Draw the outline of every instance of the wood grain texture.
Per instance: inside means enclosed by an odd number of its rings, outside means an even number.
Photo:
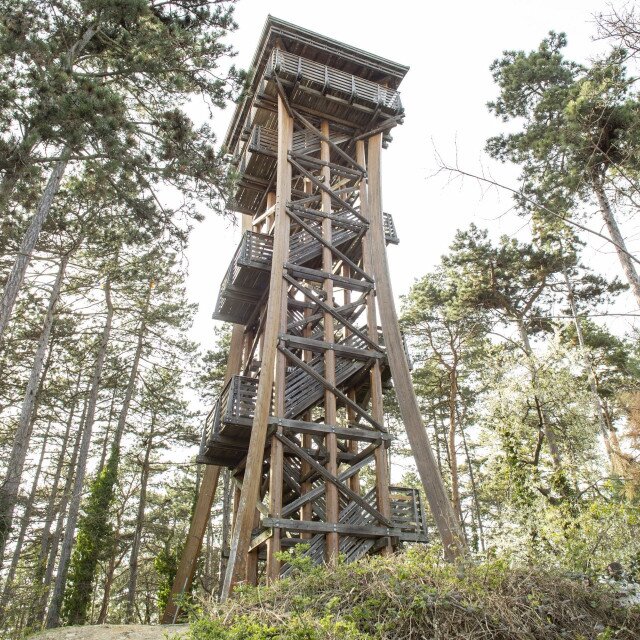
[[[255,411],[246,463],[242,489],[232,536],[229,559],[221,596],[224,601],[230,594],[234,583],[246,577],[247,552],[249,548],[255,504],[259,494],[262,472],[262,467],[272,395],[278,336],[281,326],[282,300],[284,293],[283,268],[288,252],[289,239],[286,206],[291,190],[291,169],[286,156],[292,145],[293,119],[287,114],[283,100],[278,98],[278,156],[276,190],[274,241],[273,257],[270,278],[270,293],[263,337],[263,355]]]

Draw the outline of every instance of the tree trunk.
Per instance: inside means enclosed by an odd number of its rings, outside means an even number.
[[[436,459],[440,475],[443,476],[442,460],[441,447],[439,435],[438,420],[438,410],[434,401],[432,397],[430,400],[431,408],[431,416],[433,420],[434,439],[435,451]]]
[[[107,617],[111,591],[116,564],[115,550],[110,557],[105,576],[105,580],[101,608],[96,623],[97,625],[105,624]]]
[[[44,459],[51,426],[51,421],[49,421],[44,436],[39,458],[28,499],[25,508],[19,533],[9,569],[5,581],[5,585],[0,602],[0,620],[3,620],[7,604],[13,592],[13,583],[15,574],[22,551],[22,548],[33,510]]]
[[[104,435],[100,460],[97,473],[98,474],[102,471],[105,466],[110,432],[112,419],[114,411],[115,402],[118,392],[118,388],[115,384],[113,392]]]
[[[46,617],[46,629],[59,626],[61,606],[67,579],[69,565],[84,483],[89,450],[101,380],[103,367],[110,335],[114,309],[111,299],[111,291],[110,276],[108,276],[105,286],[105,298],[107,309],[107,314],[93,373],[85,423],[78,459],[77,469],[73,486],[66,526],[51,603]]]
[[[135,530],[133,542],[130,554],[129,567],[129,578],[127,598],[126,616],[125,619],[128,623],[133,623],[134,619],[134,606],[137,583],[138,571],[138,558],[140,550],[146,504],[147,488],[150,470],[149,465],[150,456],[153,446],[153,440],[155,429],[156,416],[154,412],[151,421],[150,429],[147,439],[144,459],[141,470],[141,476],[140,491]]]
[[[464,427],[463,426],[463,418],[459,417],[460,432],[461,434],[465,455],[469,469],[470,482],[472,491],[473,501],[475,508],[478,531],[478,536],[480,549],[483,553],[485,551],[484,536],[484,530],[483,526],[477,487],[475,479],[470,452],[468,446]]]
[[[598,392],[597,380],[592,361],[586,348],[582,328],[581,318],[578,316],[573,287],[566,268],[563,271],[565,282],[567,286],[567,297],[571,311],[578,340],[581,355],[586,368],[594,407],[600,429],[613,472],[617,474],[617,462],[611,444],[609,436],[609,430],[601,398]]]
[[[87,399],[85,398],[66,478],[60,503],[57,508],[58,516],[54,533],[49,548],[49,531],[56,513],[54,496],[49,500],[47,520],[41,542],[39,561],[36,570],[36,585],[41,586],[39,598],[33,602],[30,617],[30,626],[41,625],[43,622],[59,545],[63,529],[64,519],[74,477],[74,473],[86,417]],[[64,465],[64,456],[62,452],[58,467],[61,472]],[[72,424],[72,417],[71,412],[67,425]],[[80,375],[79,375],[77,388],[79,387]]]
[[[458,469],[457,458],[456,431],[456,410],[458,389],[456,365],[454,363],[449,372],[449,377],[450,383],[448,405],[449,403],[449,418],[448,441],[450,465],[452,494],[452,506],[459,519],[461,527],[464,529],[460,498]]]
[[[23,401],[18,425],[14,436],[12,450],[7,465],[6,475],[0,490],[0,567],[12,524],[14,508],[16,502],[32,429],[32,414],[38,395],[37,391],[39,386],[46,350],[48,345],[54,318],[55,309],[58,302],[68,260],[68,255],[64,255],[60,263],[57,275],[52,288],[47,309],[32,366]]]
[[[135,389],[140,361],[144,344],[144,340],[146,332],[146,316],[148,312],[153,284],[154,283],[150,283],[142,312],[142,316],[138,331],[136,348],[123,403],[115,433],[113,438],[112,445],[113,450],[119,449],[122,437],[126,424],[131,402]]]
[[[57,193],[68,162],[70,148],[65,148],[50,175],[41,200],[24,236],[5,286],[0,303],[0,344],[11,316],[16,299],[24,278],[41,230],[51,208],[54,199]]]
[[[610,236],[614,243],[619,260],[632,292],[639,307],[640,307],[640,280],[634,263],[626,247],[625,241],[620,231],[602,182],[600,179],[593,179],[593,186],[598,202],[602,216]]]
[[[51,528],[55,515],[55,509],[59,486],[69,441],[70,433],[77,405],[81,376],[79,371],[69,410],[69,413],[53,478],[45,512],[43,528],[40,539],[40,549],[35,569],[34,583],[39,587],[43,586],[43,581],[46,569],[46,561],[48,553],[51,533]],[[30,620],[34,619],[33,617],[36,613],[35,607],[31,606],[30,611]],[[82,424],[78,429],[81,430]]]
[[[532,388],[542,427],[550,452],[554,469],[557,471],[562,469],[562,460],[557,441],[556,433],[552,426],[546,410],[544,396],[539,388],[539,384],[536,364],[534,360],[534,356],[524,322],[519,316],[516,320],[523,348],[529,364]]]

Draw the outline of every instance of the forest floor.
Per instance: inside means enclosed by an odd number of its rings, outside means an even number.
[[[128,625],[106,624],[101,625],[66,627],[48,630],[32,637],[33,640],[164,640],[178,638],[182,638],[188,629],[188,625]]]

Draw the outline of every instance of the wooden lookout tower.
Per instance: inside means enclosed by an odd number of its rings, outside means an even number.
[[[253,82],[249,96],[237,107],[226,137],[226,146],[233,155],[237,184],[231,208],[241,215],[243,235],[221,285],[213,318],[234,323],[226,383],[204,426],[198,462],[206,465],[194,519],[173,590],[173,598],[189,588],[221,468],[229,468],[236,487],[231,541],[222,595],[226,598],[237,581],[256,582],[260,572],[273,581],[290,569],[278,559],[280,551],[304,542],[314,562],[336,563],[340,555],[350,562],[368,553],[392,551],[401,541],[426,541],[425,509],[416,490],[391,486],[387,459],[392,439],[384,423],[383,389],[393,381],[403,420],[432,513],[449,557],[463,549],[459,528],[435,464],[412,387],[408,359],[398,325],[387,265],[386,245],[398,243],[392,216],[382,209],[381,152],[404,113],[398,88],[408,68],[269,16],[253,61]],[[163,621],[175,619],[176,607],[171,600]]]

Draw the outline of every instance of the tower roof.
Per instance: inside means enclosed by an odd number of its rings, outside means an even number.
[[[283,49],[288,52],[352,75],[396,89],[408,71],[408,67],[322,35],[269,15],[265,23],[262,34],[251,64],[253,79],[249,96],[237,106],[225,138],[225,146],[229,149],[233,147],[243,123],[247,117],[251,104],[251,99],[263,74],[271,53],[277,44]]]

